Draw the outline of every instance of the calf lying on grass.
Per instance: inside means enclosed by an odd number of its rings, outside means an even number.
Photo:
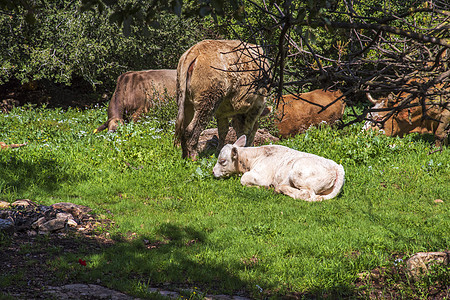
[[[279,145],[268,145],[257,147],[244,147],[246,140],[246,136],[242,135],[233,145],[228,144],[222,148],[216,164],[213,169],[213,173],[216,178],[243,173],[241,180],[241,185],[251,186],[255,185],[267,187],[274,187],[276,193],[282,193],[296,199],[300,199],[308,201],[320,201],[335,198],[343,188],[345,171],[342,166],[331,160],[316,155],[298,151]]]

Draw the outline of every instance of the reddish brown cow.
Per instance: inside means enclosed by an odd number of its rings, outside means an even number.
[[[275,124],[278,129],[280,137],[285,138],[304,132],[311,126],[315,126],[322,123],[331,124],[342,118],[345,107],[345,103],[343,98],[337,99],[343,95],[340,91],[329,91],[318,89],[313,91],[297,95],[283,95],[276,113]],[[331,105],[322,111],[321,106],[326,107],[324,106]],[[313,103],[318,104],[318,105],[311,104]]]
[[[424,117],[424,111],[417,98],[413,99],[410,103],[412,105],[417,104],[417,106],[407,108],[388,116],[389,111],[371,112],[371,118],[378,122],[384,122],[382,128],[384,133],[388,136],[397,136],[402,137],[406,134],[416,132],[422,134],[433,134],[436,138],[436,146],[442,149],[442,145],[448,143],[449,124],[450,122],[450,103],[448,95],[441,95],[432,100],[428,99],[425,102],[425,112],[428,117]],[[401,93],[394,97],[391,96],[377,100],[373,99],[370,94],[367,94],[369,101],[373,103],[375,108],[379,109],[386,108],[394,108],[410,94],[407,93]],[[364,126],[365,129],[375,129],[379,128],[375,122],[367,121]],[[400,99],[398,102],[394,99]]]
[[[108,111],[108,121],[93,131],[96,133],[108,128],[109,131],[115,131],[119,123],[123,124],[124,120],[130,120],[137,121],[141,115],[146,113],[158,102],[165,101],[165,97],[175,97],[176,91],[176,80],[177,70],[162,69],[160,70],[130,71],[123,74],[118,77],[115,91],[109,104]]]

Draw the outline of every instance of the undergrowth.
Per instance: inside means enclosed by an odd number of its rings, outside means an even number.
[[[450,231],[450,149],[428,156],[433,147],[431,142],[415,134],[408,135],[403,139],[363,132],[359,123],[339,131],[329,127],[313,128],[303,134],[279,143],[289,147],[327,157],[343,165],[346,173],[346,183],[338,198],[318,203],[309,203],[273,193],[270,189],[242,187],[237,176],[222,181],[214,179],[211,172],[217,157],[212,156],[193,161],[181,159],[181,150],[173,145],[173,120],[164,112],[118,128],[117,132],[93,134],[93,130],[106,119],[106,107],[82,110],[74,109],[64,110],[24,106],[0,115],[0,141],[8,143],[29,143],[25,147],[0,151],[0,200],[11,202],[25,197],[45,206],[61,201],[90,206],[96,213],[113,220],[116,225],[99,233],[108,235],[117,241],[115,245],[100,252],[82,255],[88,266],[81,268],[77,263],[80,253],[61,253],[59,259],[48,263],[56,271],[55,276],[71,276],[74,280],[91,281],[100,280],[108,286],[142,297],[151,297],[148,287],[166,283],[194,287],[205,292],[232,294],[241,291],[254,298],[263,298],[267,296],[302,295],[318,297],[367,297],[369,286],[354,284],[360,281],[359,274],[379,268],[387,268],[395,262],[394,254],[400,254],[403,259],[419,251],[449,250],[450,238],[446,233]],[[449,269],[438,270],[420,284],[401,281],[393,275],[385,283],[386,288],[400,284],[410,288],[407,296],[418,297],[438,282],[443,286],[449,286]],[[438,198],[444,203],[434,203]]]

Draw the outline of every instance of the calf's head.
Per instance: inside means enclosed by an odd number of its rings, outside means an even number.
[[[239,172],[238,151],[237,147],[244,147],[246,142],[246,135],[242,135],[233,145],[228,144],[223,147],[218,157],[218,160],[213,169],[213,174],[215,178],[226,177],[235,174]]]

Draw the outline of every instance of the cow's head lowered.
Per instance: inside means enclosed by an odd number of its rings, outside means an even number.
[[[246,143],[246,135],[242,135],[234,144],[228,144],[223,147],[219,155],[218,160],[216,164],[213,169],[213,173],[215,178],[225,177],[240,173],[237,147],[244,147]]]

